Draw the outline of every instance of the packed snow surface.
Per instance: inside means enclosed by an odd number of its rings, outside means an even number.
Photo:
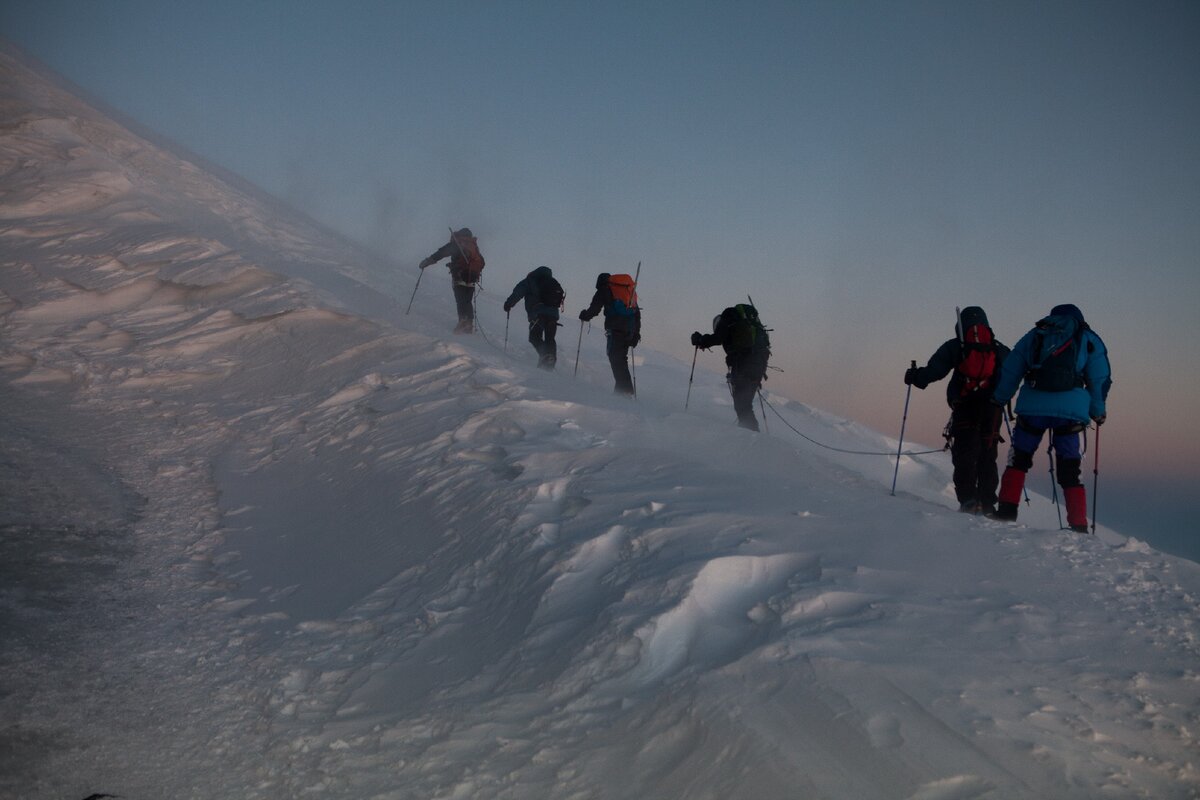
[[[0,57],[0,498],[0,795],[79,799],[95,792],[130,798],[920,798],[1192,798],[1200,796],[1200,568],[1101,527],[1096,536],[1060,532],[1053,504],[1035,493],[1015,526],[957,514],[944,453],[902,456],[896,496],[889,494],[897,440],[769,392],[765,433],[736,429],[717,354],[704,354],[689,388],[689,366],[654,352],[654,341],[688,332],[657,330],[650,312],[636,365],[638,400],[613,396],[600,330],[585,331],[577,378],[568,313],[557,374],[537,371],[518,314],[506,344],[500,300],[531,265],[488,265],[477,336],[454,336],[451,295],[441,267],[431,268],[408,315],[416,267],[385,265],[255,193],[131,132],[6,54]],[[570,313],[586,304],[594,277],[560,267]]]

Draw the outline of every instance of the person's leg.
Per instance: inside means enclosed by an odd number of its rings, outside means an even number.
[[[1078,424],[1060,426],[1054,430],[1053,441],[1056,463],[1056,474],[1059,485],[1063,488],[1064,505],[1066,509],[1068,526],[1076,532],[1087,532],[1088,526],[1086,504],[1086,490],[1080,479],[1081,467],[1081,456],[1079,428]]]
[[[607,355],[614,378],[615,384],[614,391],[619,394],[628,395],[633,395],[634,391],[628,361],[629,346],[627,337],[619,331],[609,331],[607,339]]]
[[[1001,479],[996,512],[994,516],[999,519],[1016,520],[1018,506],[1024,486],[1027,472],[1032,465],[1033,456],[1046,429],[1019,417],[1013,431],[1013,440],[1010,450],[1008,464]]]
[[[542,366],[548,370],[554,370],[557,358],[557,351],[556,336],[558,325],[557,320],[549,317],[542,317],[543,346],[541,358]]]
[[[974,406],[963,405],[956,406],[952,413],[950,426],[952,437],[951,451],[953,468],[953,481],[956,495],[961,511],[977,514],[980,509],[980,503],[977,493],[977,470],[981,440]]]
[[[753,401],[760,385],[760,380],[752,378],[743,372],[739,373],[735,367],[729,375],[729,383],[739,426],[754,431],[759,431],[758,423],[753,410]]]
[[[544,351],[542,317],[535,317],[529,321],[529,332],[528,339],[531,345],[535,350],[539,357],[539,365]]]
[[[983,513],[989,513],[994,510],[997,499],[997,490],[999,483],[999,476],[997,464],[1001,422],[1003,412],[1001,408],[990,403],[981,406],[979,431],[980,439],[976,472],[977,476],[977,497]]]
[[[475,287],[471,285],[462,285],[455,282],[453,289],[459,323],[454,332],[467,333],[473,333],[474,327],[474,317],[473,300]]]

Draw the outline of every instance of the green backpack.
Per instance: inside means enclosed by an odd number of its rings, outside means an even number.
[[[755,353],[770,352],[770,343],[767,330],[763,325],[754,306],[747,304],[739,304],[725,310],[722,314],[731,330],[731,345],[734,350],[751,352]]]

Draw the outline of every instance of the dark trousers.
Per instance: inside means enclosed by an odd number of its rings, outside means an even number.
[[[754,356],[750,356],[731,365],[727,377],[739,426],[754,431],[759,431],[759,426],[753,410],[753,401],[762,384],[766,368],[765,360]]]
[[[529,340],[539,356],[538,366],[544,369],[553,370],[555,366],[557,357],[556,333],[558,325],[557,320],[551,317],[538,315],[530,321]]]
[[[996,503],[999,480],[997,461],[1000,424],[1002,420],[1002,410],[990,402],[980,400],[958,404],[953,410],[950,423],[953,478],[957,499],[961,503],[977,502],[983,506],[990,507]]]
[[[630,335],[624,331],[610,330],[605,332],[607,337],[607,354],[615,382],[615,393],[632,396],[635,392],[628,362],[628,355],[630,348]]]
[[[472,322],[474,318],[473,299],[475,291],[475,285],[465,285],[455,282],[453,285],[453,291],[457,309],[458,318],[460,322]]]

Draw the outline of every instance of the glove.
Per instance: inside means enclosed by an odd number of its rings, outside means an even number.
[[[909,367],[904,374],[904,383],[907,385],[913,385],[916,381],[918,374],[918,368],[914,367]]]
[[[582,309],[579,314],[579,319],[582,321],[586,321],[592,319],[587,314],[587,309]]]
[[[632,348],[637,346],[640,341],[640,334],[635,334],[631,337],[629,346]]]
[[[702,334],[698,332],[694,332],[691,336],[691,342],[693,346],[698,348],[702,346]]]
[[[433,263],[429,258],[425,258],[419,263],[419,268],[423,270],[429,266]]]
[[[1106,414],[1101,414],[1092,417],[1093,420],[1098,427],[1104,424],[1106,420]]]
[[[507,301],[503,304],[503,308],[506,313],[509,313],[514,304]]]

